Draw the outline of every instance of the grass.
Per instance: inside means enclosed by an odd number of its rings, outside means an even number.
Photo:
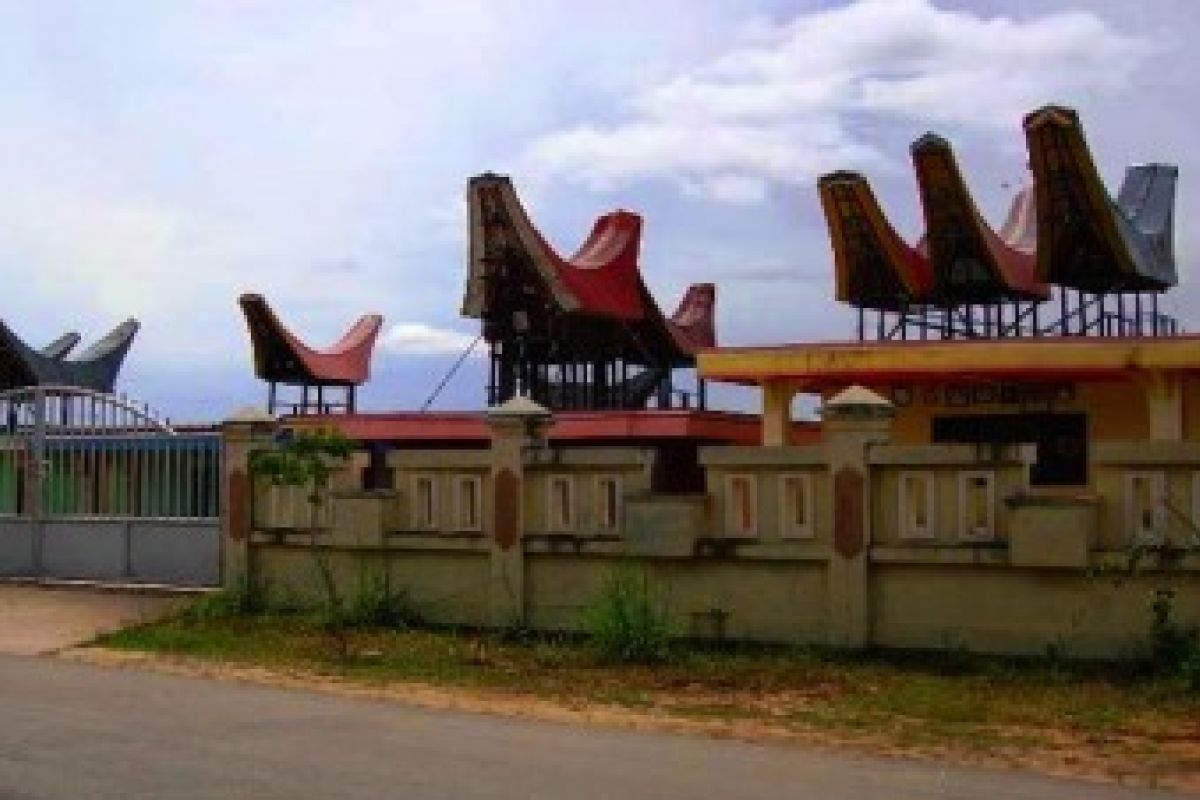
[[[734,727],[740,735],[788,735],[868,742],[873,746],[910,752],[996,757],[1007,763],[1042,761],[1057,752],[1061,764],[1082,763],[1111,776],[1143,774],[1200,780],[1200,696],[1118,666],[959,656],[950,661],[920,654],[871,654],[856,656],[810,650],[744,646],[716,648],[676,647],[667,661],[653,666],[611,664],[584,640],[562,637],[503,637],[455,630],[358,630],[353,633],[353,657],[342,661],[332,652],[319,624],[300,616],[271,615],[223,618],[184,616],[103,636],[97,643],[108,648],[184,656],[207,661],[295,670],[372,685],[416,682],[553,701],[565,707],[614,706],[712,730],[712,725]]]

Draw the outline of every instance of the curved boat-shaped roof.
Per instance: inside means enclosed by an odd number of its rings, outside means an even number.
[[[1037,237],[1031,219],[1012,212],[998,236],[980,214],[963,179],[950,144],[945,138],[929,133],[914,142],[911,149],[926,225],[925,241],[933,276],[935,302],[951,304],[992,301],[999,298],[1026,299],[1046,299],[1049,295],[1049,287],[1037,279],[1034,250],[1030,245]],[[1013,211],[1022,210],[1021,194],[1017,196]]]
[[[74,331],[66,332],[38,351],[43,355],[50,359],[59,360],[65,359],[74,348],[81,340],[80,334]]]
[[[463,307],[463,315],[479,318],[485,314],[485,300],[482,285],[488,272],[488,227],[493,235],[489,244],[503,246],[509,255],[520,254],[539,275],[563,311],[585,313],[631,320],[641,319],[645,316],[638,263],[642,219],[634,213],[620,210],[603,215],[596,220],[588,237],[573,256],[565,259],[553,249],[533,224],[516,194],[512,181],[504,176],[486,174],[471,179],[468,190],[471,215],[471,251],[467,293]],[[497,227],[504,227],[497,237]]]
[[[470,244],[468,277],[462,308],[462,315],[485,320],[494,311],[488,284],[534,278],[560,312],[631,327],[644,346],[655,340],[672,350],[670,361],[686,360],[700,348],[715,345],[715,288],[711,283],[690,286],[672,318],[664,316],[642,279],[639,262],[642,221],[640,215],[619,209],[597,218],[588,237],[571,257],[560,256],[534,226],[507,176],[486,173],[469,180]],[[619,330],[613,335],[625,338],[631,334]],[[515,267],[520,275],[508,272]]]
[[[68,353],[80,340],[79,334],[72,332],[65,334],[40,350],[28,346],[4,323],[0,321],[0,391],[38,385],[65,385],[109,393],[113,391],[117,376],[139,328],[139,323],[132,318],[123,322],[77,357],[67,358]]]
[[[368,379],[371,354],[383,322],[382,316],[375,314],[364,315],[331,347],[321,350],[309,347],[284,326],[262,296],[257,294],[243,294],[239,300],[251,337],[256,376],[262,380],[278,383],[300,385],[360,385]]]
[[[818,188],[829,231],[835,259],[836,299],[860,307],[880,309],[895,309],[910,303],[929,301],[933,289],[933,273],[926,254],[927,248],[924,239],[914,247],[907,244],[892,227],[881,209],[867,180],[856,172],[840,171],[820,177]]]
[[[1163,290],[1178,283],[1173,246],[1173,213],[1177,168],[1156,163],[1129,168],[1116,203],[1107,192],[1089,151],[1077,112],[1068,108],[1048,105],[1026,116],[1024,126],[1037,195],[1038,225],[1037,273],[1040,280],[1089,291]]]

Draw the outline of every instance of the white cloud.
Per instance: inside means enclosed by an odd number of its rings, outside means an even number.
[[[457,306],[467,230],[463,186],[473,173],[500,167],[532,134],[553,126],[559,98],[626,85],[639,70],[694,57],[695,41],[726,36],[712,9],[658,36],[691,0],[667,0],[636,9],[563,7],[550,0],[360,1],[342,4],[267,1],[169,5],[40,3],[0,10],[0,186],[0,281],[9,289],[0,304],[0,316],[34,339],[71,324],[100,330],[129,314],[145,322],[134,360],[140,364],[221,366],[247,346],[234,301],[242,290],[264,293],[307,340],[330,342],[357,313],[376,310],[396,319],[435,319]]]
[[[686,186],[685,190],[690,194],[730,203],[748,204],[760,202],[767,196],[768,183],[765,179],[741,175],[713,175],[698,183]]]
[[[606,190],[643,178],[673,179],[685,192],[724,202],[746,203],[763,199],[768,184],[808,182],[821,173],[838,167],[885,168],[899,156],[880,152],[867,129],[878,118],[1002,130],[1018,138],[1020,115],[1043,103],[1123,86],[1150,50],[1145,41],[1119,32],[1094,15],[1082,12],[1059,12],[1022,20],[938,9],[930,0],[859,0],[848,5],[804,14],[778,25],[760,24],[747,31],[733,48],[706,65],[642,87],[627,103],[625,121],[607,126],[585,123],[540,137],[524,156],[530,171]]]
[[[405,355],[460,355],[476,342],[476,337],[459,331],[441,328],[418,322],[406,322],[393,325],[382,338],[382,347],[389,352]],[[472,353],[473,357],[482,355],[483,349],[476,346]]]

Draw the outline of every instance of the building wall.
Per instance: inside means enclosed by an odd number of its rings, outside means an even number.
[[[1065,383],[1060,384],[1066,391],[1049,406],[1039,404],[1036,409],[1088,414],[1089,438],[1095,441],[1133,441],[1148,438],[1149,428],[1144,389],[1132,381],[1111,381],[1113,382]],[[930,442],[933,417],[946,415],[984,415],[1017,413],[1023,408],[1017,403],[979,402],[956,404],[947,402],[944,387],[915,385],[907,388],[907,394],[911,399],[897,406],[893,436],[894,442],[906,444],[925,444]],[[1193,386],[1192,430],[1200,438],[1200,386]],[[974,393],[975,399],[984,400],[995,394],[989,391],[985,394]],[[965,396],[972,396],[969,388]]]
[[[1183,438],[1188,441],[1200,441],[1200,377],[1188,377],[1183,379]]]

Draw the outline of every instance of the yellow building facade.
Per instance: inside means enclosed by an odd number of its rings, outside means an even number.
[[[850,385],[865,385],[889,398],[895,407],[893,441],[905,444],[1032,444],[1039,450],[1033,470],[1033,485],[1082,487],[1092,485],[1089,452],[1099,442],[1200,441],[1200,337],[1067,337],[909,342],[820,343],[758,348],[728,348],[700,355],[699,371],[704,378],[761,387],[764,445],[780,445],[791,424],[792,399],[801,392],[827,397]]]

